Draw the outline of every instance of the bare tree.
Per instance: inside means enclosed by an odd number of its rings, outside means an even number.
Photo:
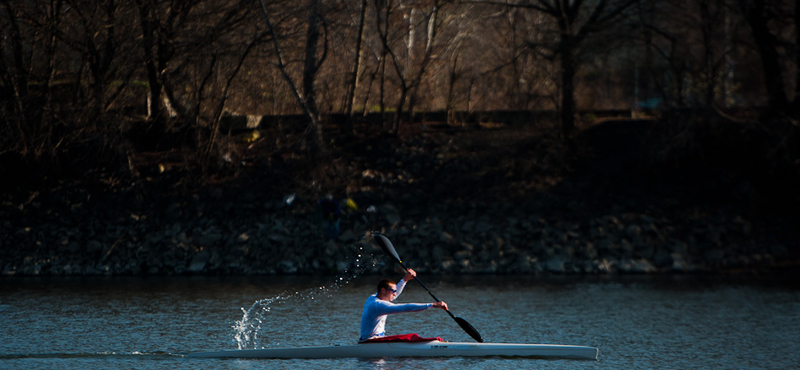
[[[157,7],[155,0],[135,0],[138,12],[142,40],[141,45],[144,57],[144,61],[149,90],[148,103],[148,118],[159,120],[165,116],[167,109],[164,105],[162,97],[164,93],[163,88],[167,64],[173,56],[173,51],[170,37],[174,32],[179,23],[183,21],[190,8],[190,4],[167,4],[166,19],[162,22],[160,18],[162,12]]]
[[[724,105],[733,84],[731,80],[731,60],[734,56],[736,46],[732,40],[736,37],[735,32],[739,28],[729,8],[723,2],[703,0],[691,0],[678,2],[643,2],[638,9],[637,21],[641,27],[638,33],[642,51],[635,55],[638,98],[637,104],[642,104],[642,100],[653,97],[659,89],[667,107],[706,106]]]
[[[130,58],[134,53],[135,42],[126,35],[134,33],[134,24],[125,18],[132,18],[132,8],[116,0],[91,1],[85,0],[64,0],[69,7],[69,11],[65,13],[65,25],[57,30],[58,37],[72,50],[76,53],[75,59],[85,62],[86,71],[80,70],[79,80],[89,89],[85,104],[79,104],[85,107],[86,121],[93,125],[102,125],[108,121],[104,116],[124,90],[130,86],[129,81],[139,68],[136,58]]]
[[[430,1],[412,1],[407,5],[402,3],[396,8],[392,1],[376,2],[378,36],[388,59],[393,69],[399,91],[394,118],[390,131],[397,133],[407,105],[408,112],[413,118],[418,89],[430,63],[437,41],[438,33],[441,26],[440,13],[444,2],[439,0]],[[399,24],[403,27],[390,27],[389,24]],[[389,32],[400,29],[401,33]],[[419,35],[420,28],[425,31]],[[417,46],[421,40],[422,46]]]
[[[204,32],[199,32],[197,39],[189,50],[192,55],[202,55],[185,65],[193,67],[197,75],[192,83],[194,94],[192,98],[192,112],[189,116],[194,117],[198,147],[204,147],[201,156],[203,168],[209,164],[213,150],[219,146],[218,140],[223,114],[235,81],[248,58],[255,48],[265,43],[268,35],[264,32],[260,32],[247,26],[254,20],[249,17],[252,9],[247,6],[247,2],[232,1],[217,8],[207,9],[207,14],[211,15],[203,28]],[[203,126],[208,126],[208,130],[203,130]],[[208,131],[208,136],[201,135]]]
[[[352,124],[353,114],[353,107],[356,101],[356,90],[360,82],[361,76],[360,72],[361,68],[361,61],[363,57],[363,43],[366,20],[367,8],[368,4],[367,0],[361,0],[358,14],[357,31],[356,41],[351,71],[347,86],[347,90],[345,98],[345,112]]]
[[[738,7],[750,28],[755,46],[760,57],[769,106],[771,111],[778,112],[797,119],[800,112],[798,96],[800,80],[800,73],[797,72],[800,67],[800,53],[798,46],[800,42],[800,9],[800,4],[796,1],[753,1],[737,0]],[[795,78],[795,90],[793,98],[788,97],[786,83],[790,70],[783,67],[783,62],[794,64]],[[794,59],[790,55],[782,56],[782,51],[794,44]],[[793,29],[793,33],[788,32]]]
[[[321,30],[321,9],[320,0],[312,0],[308,6],[306,36],[304,45],[304,66],[302,76],[303,91],[299,90],[294,78],[290,74],[284,52],[284,47],[281,43],[281,35],[277,32],[265,0],[260,0],[263,19],[271,38],[276,61],[276,65],[291,90],[309,123],[306,129],[307,137],[306,142],[312,162],[316,162],[319,156],[324,150],[322,143],[321,121],[319,112],[316,102],[315,83],[320,64],[324,61],[325,52],[320,56],[316,54]]]
[[[21,23],[23,12],[18,3],[13,3],[9,0],[2,0],[3,10],[2,14],[3,20],[0,25],[4,34],[9,36],[0,39],[0,51],[3,55],[0,59],[0,72],[2,76],[2,112],[10,135],[2,135],[11,141],[2,143],[4,147],[19,147],[18,151],[23,155],[27,155],[31,148],[29,128],[28,122],[32,119],[32,113],[29,107],[30,100],[28,67],[24,58],[23,38],[24,30]]]
[[[430,103],[424,108],[431,109],[438,108],[430,104],[441,100],[436,98],[443,96],[443,102],[449,123],[457,120],[456,111],[460,108],[469,111],[473,108],[472,91],[477,82],[487,79],[506,63],[498,55],[498,49],[502,49],[506,40],[500,41],[501,36],[507,29],[502,21],[509,9],[503,9],[487,15],[484,8],[474,4],[461,4],[460,6],[450,8],[441,15],[442,22],[440,33],[442,48],[436,52],[429,77],[421,81],[425,87],[422,91],[428,91],[428,95],[421,98]],[[503,101],[505,94],[495,92],[491,95]],[[437,90],[436,85],[442,86]]]
[[[72,134],[63,130],[63,124],[70,119],[62,119],[79,93],[79,85],[74,76],[63,73],[59,67],[69,60],[68,49],[60,39],[58,30],[65,27],[64,15],[67,8],[62,0],[53,0],[39,3],[2,1],[2,10],[0,14],[3,31],[8,32],[0,43],[0,72],[4,86],[2,90],[3,98],[2,106],[4,118],[12,134],[9,147],[17,148],[22,155],[37,157],[56,154],[57,148],[66,142],[66,135]]]
[[[588,36],[601,31],[625,13],[637,0],[600,0],[596,1],[574,0],[527,0],[509,3],[490,2],[482,2],[505,6],[515,7],[537,11],[550,17],[553,21],[556,27],[555,31],[552,35],[553,43],[532,42],[534,48],[547,50],[553,58],[557,58],[561,69],[561,99],[560,110],[561,132],[563,140],[569,140],[575,126],[576,103],[575,98],[575,78],[580,65],[578,55]]]

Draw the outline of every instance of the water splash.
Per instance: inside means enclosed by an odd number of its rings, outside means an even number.
[[[380,260],[374,255],[364,250],[363,242],[351,245],[350,249],[357,258],[340,274],[336,276],[332,282],[326,285],[293,292],[284,292],[276,296],[255,301],[249,309],[241,308],[243,315],[241,320],[236,321],[232,328],[235,341],[239,349],[262,348],[269,346],[270,340],[268,330],[270,322],[270,313],[274,310],[282,309],[286,305],[290,303],[295,304],[305,301],[314,301],[321,298],[330,298],[334,292],[348,284],[354,279],[376,266]]]

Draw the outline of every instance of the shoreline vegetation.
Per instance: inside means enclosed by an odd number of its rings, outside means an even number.
[[[395,268],[376,246],[362,243],[374,225],[402,251],[404,262],[421,272],[441,274],[616,274],[792,272],[800,263],[798,244],[798,165],[780,147],[796,150],[797,127],[769,131],[758,125],[713,118],[663,116],[649,119],[613,118],[584,121],[574,140],[565,145],[557,136],[557,126],[544,120],[534,123],[487,122],[455,126],[429,120],[405,125],[397,135],[387,135],[376,122],[351,131],[332,123],[325,125],[327,157],[313,167],[302,154],[302,132],[289,132],[279,124],[263,124],[254,130],[229,131],[215,167],[193,168],[185,158],[192,149],[178,144],[138,150],[119,166],[102,167],[88,160],[86,153],[46,166],[13,168],[4,157],[4,172],[10,175],[0,207],[0,276],[336,274],[357,269],[372,274]],[[316,201],[327,194],[357,202],[359,210],[344,210],[339,237],[330,241],[324,239]],[[372,204],[378,209],[375,222],[364,210]],[[134,148],[146,147],[131,137],[124,145]]]
[[[632,0],[471,2],[449,1],[115,1],[25,1],[4,1],[0,9],[0,212],[0,276],[243,274],[330,274],[347,268],[355,243],[373,227],[362,211],[371,204],[382,210],[376,224],[421,271],[460,274],[560,274],[677,273],[790,270],[799,264],[800,169],[800,93],[797,1],[638,1]],[[330,193],[336,200],[352,199],[361,209],[344,215],[340,238],[329,244],[321,234],[316,202]]]

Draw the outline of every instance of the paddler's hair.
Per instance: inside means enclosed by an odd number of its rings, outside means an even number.
[[[382,288],[388,289],[391,289],[390,285],[396,285],[396,284],[393,280],[386,278],[380,281],[377,286],[377,292],[379,295]]]

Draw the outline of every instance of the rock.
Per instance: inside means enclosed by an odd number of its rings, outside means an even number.
[[[598,250],[600,254],[607,254],[618,247],[610,237],[605,237],[601,239],[595,241],[595,245]]]
[[[454,238],[453,235],[452,235],[445,231],[442,231],[440,235],[439,241],[443,242],[448,243],[452,242]]]
[[[639,225],[633,224],[626,226],[625,232],[626,236],[632,240],[638,240],[641,238],[642,234],[642,229]]]
[[[517,273],[528,274],[533,272],[531,265],[532,260],[528,255],[524,254],[517,255],[515,259],[511,264],[510,268],[513,272]]]
[[[507,221],[509,225],[511,228],[515,228],[519,225],[520,221],[517,218],[513,217],[507,217]]]
[[[170,226],[165,230],[164,234],[168,236],[173,236],[178,234],[181,232],[181,228],[180,224],[176,223],[175,223]]]
[[[497,272],[497,264],[495,261],[491,261],[493,262],[484,265],[479,268],[476,267],[473,271],[485,274],[492,274]]]
[[[655,267],[650,261],[643,259],[637,259],[635,260],[628,260],[620,261],[619,266],[620,271],[628,273],[649,273],[657,271]]]
[[[655,250],[653,246],[649,246],[645,245],[647,246],[641,246],[638,248],[638,255],[645,259],[652,260],[654,256]]]
[[[87,252],[90,253],[95,253],[99,252],[103,250],[103,246],[99,241],[95,240],[92,240],[87,243],[86,248]]]
[[[337,272],[347,272],[350,266],[348,262],[346,261],[340,261],[336,262],[336,268]]]
[[[605,236],[605,230],[602,225],[597,227],[593,227],[590,231],[590,237],[593,239],[598,239]]]
[[[382,249],[374,242],[368,242],[366,243],[362,243],[361,246],[362,246],[364,251],[368,253],[376,254],[377,253],[382,253]]]
[[[486,222],[480,221],[475,225],[474,232],[480,234],[484,234],[492,230],[492,226],[488,223]]]
[[[457,265],[456,261],[455,261],[451,259],[449,259],[442,261],[441,266],[441,267],[444,272],[451,272],[456,265]]]
[[[338,249],[335,243],[331,240],[329,240],[329,241],[325,243],[323,251],[324,254],[328,256],[332,256],[336,253]]]
[[[545,264],[547,271],[555,273],[564,273],[565,269],[564,267],[565,263],[564,259],[560,256],[556,255],[547,260]]]
[[[589,260],[593,260],[597,258],[598,254],[597,250],[592,242],[586,242],[584,247],[583,250],[584,254]]]
[[[621,249],[629,254],[633,252],[635,249],[635,245],[626,239],[623,239],[620,244]]]
[[[460,261],[468,260],[472,255],[471,251],[467,250],[462,250],[457,252],[456,252],[454,256],[455,260]]]
[[[423,240],[417,237],[411,236],[413,237],[410,237],[405,240],[405,244],[411,248],[412,247],[416,247],[421,245]]]
[[[203,271],[211,257],[211,254],[207,251],[204,250],[194,255],[187,268],[187,271],[195,273]]]
[[[388,205],[384,205],[382,208],[384,213],[386,214],[385,218],[388,225],[392,227],[396,227],[398,225],[402,222],[402,218],[399,213],[399,212],[394,206]]]
[[[433,249],[431,253],[434,260],[439,260],[443,258],[445,256],[449,254],[447,250],[446,250],[440,245],[436,245]]]
[[[673,263],[671,267],[671,271],[676,272],[692,272],[697,270],[696,267],[685,261],[684,256],[678,253],[673,253],[671,254],[673,261]]]
[[[280,234],[274,233],[270,233],[267,237],[268,240],[276,243],[287,244],[293,239],[291,238]]]
[[[660,268],[669,267],[673,264],[673,255],[663,248],[659,248],[655,254],[653,259],[655,266]]]
[[[608,215],[601,218],[601,222],[606,225],[615,227],[620,228],[622,227],[622,224],[616,216],[610,215]]]
[[[528,246],[528,249],[533,256],[545,256],[547,253],[547,248],[542,241],[536,241],[534,242]]]
[[[752,223],[749,221],[745,220],[740,216],[736,216],[734,220],[733,221],[737,226],[738,224],[738,229],[742,232],[743,236],[749,237],[751,235],[752,229]]]
[[[222,234],[215,229],[211,229],[204,232],[196,232],[193,237],[193,240],[196,245],[208,247],[209,246],[215,246],[222,238]]]
[[[617,267],[617,263],[614,261],[609,261],[609,260],[604,258],[604,259],[596,261],[594,261],[595,267],[595,268],[598,272],[605,273],[611,273],[616,272]]]
[[[686,242],[681,241],[677,241],[672,244],[671,252],[675,253],[684,254],[688,252],[688,246]]]
[[[775,244],[770,247],[770,250],[773,255],[778,256],[783,256],[788,254],[788,251],[786,247],[782,244]]]
[[[725,256],[725,252],[719,249],[711,249],[703,252],[703,257],[706,263],[713,266],[717,266],[722,263]]]
[[[297,273],[298,267],[296,263],[290,260],[283,260],[278,264],[280,269],[283,273],[293,274]]]
[[[161,230],[158,230],[154,232],[148,227],[143,227],[142,231],[147,233],[144,238],[148,242],[155,244],[159,244],[163,242],[172,238],[172,233],[170,228],[165,228]]]
[[[337,239],[343,242],[351,241],[357,239],[358,237],[355,232],[351,229],[349,229],[344,231],[339,235]]]
[[[59,249],[60,251],[65,252],[72,254],[77,253],[81,248],[81,246],[75,241],[70,241],[72,242],[67,242],[62,244],[62,245]]]

